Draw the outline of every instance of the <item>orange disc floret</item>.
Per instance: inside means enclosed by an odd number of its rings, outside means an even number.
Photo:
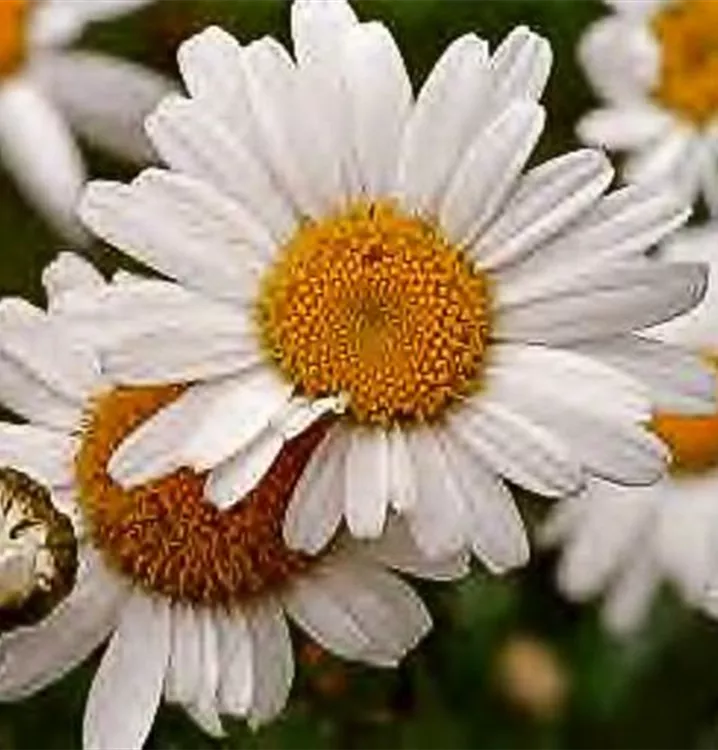
[[[299,391],[311,397],[342,393],[348,398],[348,412],[359,422],[385,425],[393,421],[427,421],[437,417],[450,401],[476,388],[489,337],[489,293],[487,276],[473,269],[462,251],[449,243],[437,226],[428,221],[401,211],[394,201],[358,202],[342,212],[319,221],[307,221],[284,248],[264,278],[256,310],[264,343],[274,360]]]
[[[718,467],[718,411],[708,415],[693,416],[659,412],[652,419],[651,428],[668,446],[671,452],[671,471],[674,475],[702,473]],[[706,358],[718,375],[718,357],[710,356]]]
[[[221,512],[204,498],[205,474],[183,468],[171,474],[127,491],[108,476],[107,464],[115,448],[137,426],[182,393],[180,386],[139,388],[116,388],[97,398],[87,416],[75,462],[81,505],[87,520],[92,540],[110,566],[147,590],[176,600],[198,605],[231,606],[281,586],[317,560],[286,548],[282,538],[282,524],[291,493],[311,454],[323,436],[327,426],[319,424],[287,444],[257,488],[230,509]]]
[[[10,75],[16,71],[25,59],[27,43],[27,23],[30,10],[30,0],[0,0],[0,78]]]
[[[660,72],[654,95],[658,100],[694,124],[703,125],[718,115],[718,3],[713,0],[674,0],[658,12],[653,20],[653,30],[660,47]]]

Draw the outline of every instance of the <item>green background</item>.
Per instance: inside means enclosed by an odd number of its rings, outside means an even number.
[[[261,748],[672,748],[712,748],[718,743],[718,625],[681,607],[669,590],[663,593],[646,628],[628,642],[617,642],[601,631],[594,608],[569,605],[558,596],[551,579],[554,562],[550,557],[536,557],[527,569],[496,580],[476,569],[470,578],[454,586],[420,585],[435,617],[435,630],[397,671],[381,671],[342,663],[326,655],[299,660],[298,676],[284,717],[255,734],[238,722],[230,725],[229,737],[219,742],[204,736],[179,709],[161,709],[148,746],[160,748],[232,747]],[[538,155],[540,159],[575,147],[574,124],[594,101],[574,60],[576,43],[585,26],[604,12],[600,5],[586,0],[367,0],[355,4],[362,17],[385,20],[397,37],[414,81],[420,83],[445,45],[456,36],[472,30],[496,44],[515,24],[526,23],[552,40],[555,58],[553,73],[545,101],[550,117]],[[133,59],[174,76],[176,44],[209,23],[220,24],[244,41],[269,33],[287,42],[290,3],[270,0],[161,0],[137,14],[90,28],[78,44]],[[97,661],[96,657],[73,674],[25,703],[0,706],[0,748],[79,747],[83,705]],[[40,271],[63,245],[32,212],[0,170],[0,292],[41,300]],[[568,688],[550,716],[539,716],[519,702],[501,679],[500,658],[504,645],[525,634],[540,641]],[[130,177],[132,170],[104,155],[88,151],[93,177]],[[127,261],[99,246],[90,252],[107,271]],[[299,651],[307,653],[300,634],[296,633]],[[529,503],[534,514],[546,501]]]

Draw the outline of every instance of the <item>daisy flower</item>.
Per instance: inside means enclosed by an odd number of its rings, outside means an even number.
[[[287,548],[282,539],[282,523],[291,490],[326,427],[320,423],[286,444],[259,485],[226,513],[204,499],[205,476],[184,468],[126,492],[108,476],[107,462],[116,445],[145,419],[180,395],[181,386],[115,387],[102,375],[94,351],[56,313],[68,293],[105,285],[95,271],[77,256],[63,254],[44,274],[51,312],[42,311],[17,298],[0,302],[0,396],[4,404],[28,420],[22,424],[0,424],[0,463],[50,489],[55,507],[73,521],[77,543],[77,577],[68,595],[38,624],[18,628],[0,638],[0,700],[17,700],[55,681],[110,638],[90,690],[84,718],[83,745],[91,749],[142,747],[161,699],[181,704],[208,733],[222,735],[221,713],[247,717],[253,727],[270,719],[282,709],[291,685],[294,668],[288,617],[326,648],[339,655],[378,666],[392,666],[427,633],[431,620],[420,599],[390,568],[441,580],[464,574],[467,562],[460,556],[440,561],[425,561],[405,528],[396,524],[380,542],[363,544],[339,536],[314,557]],[[4,525],[23,531],[2,506]],[[0,576],[0,592],[7,581],[10,576]]]
[[[74,242],[87,238],[74,213],[79,193],[86,180],[84,165],[72,130],[99,145],[139,161],[150,161],[154,155],[141,127],[143,118],[172,87],[164,78],[140,66],[93,52],[70,51],[62,49],[77,39],[89,22],[111,18],[146,3],[150,0],[1,0],[0,5],[0,158],[27,197],[59,231]]]
[[[669,476],[649,487],[618,487],[595,479],[584,492],[563,501],[552,511],[540,535],[545,543],[563,547],[558,569],[559,588],[572,599],[585,600],[605,591],[605,601],[602,612],[606,627],[619,634],[633,633],[647,619],[654,596],[664,581],[673,585],[686,602],[718,615],[715,596],[710,593],[718,581],[718,502],[718,413],[690,416],[676,412],[676,404],[659,399],[651,428],[669,445],[672,455]],[[718,288],[712,282],[704,302],[684,318],[661,326],[655,333],[668,340],[682,340],[704,353],[718,377],[716,322],[718,318]],[[718,226],[683,232],[665,247],[663,255],[674,259],[709,262],[715,267],[718,238]]]
[[[686,219],[687,209],[671,193],[633,187],[604,196],[613,172],[602,153],[581,149],[521,173],[542,130],[544,111],[537,102],[550,66],[550,46],[526,28],[515,29],[491,55],[486,42],[470,33],[449,45],[415,99],[398,47],[382,23],[359,23],[346,2],[297,1],[291,9],[295,60],[271,37],[243,46],[219,28],[210,28],[181,45],[178,62],[190,97],[170,97],[148,118],[147,131],[169,169],[147,169],[131,184],[92,182],[82,198],[80,212],[90,230],[176,282],[147,281],[145,290],[111,289],[66,309],[86,338],[97,342],[111,377],[124,384],[194,382],[191,388],[119,444],[109,463],[110,476],[127,488],[180,465],[209,472],[207,494],[219,508],[228,508],[261,478],[285,442],[323,418],[332,424],[299,480],[287,513],[285,535],[290,546],[310,553],[324,546],[344,519],[355,537],[377,538],[394,511],[405,515],[413,537],[431,557],[469,546],[496,572],[525,562],[529,551],[524,528],[505,479],[549,497],[577,491],[587,469],[625,483],[652,483],[664,469],[664,447],[641,423],[651,415],[648,391],[637,379],[599,361],[602,348],[613,336],[629,361],[646,370],[644,348],[651,348],[653,365],[673,366],[675,354],[631,333],[692,307],[703,293],[707,274],[700,264],[648,263],[643,251]],[[679,388],[713,402],[711,376],[683,359]]]
[[[680,186],[691,202],[702,196],[712,214],[718,213],[718,55],[714,52],[718,41],[718,4],[711,0],[608,0],[615,13],[591,25],[580,43],[578,54],[587,76],[605,105],[585,116],[578,125],[578,135],[586,143],[626,152],[624,176],[628,182],[651,184],[659,180],[669,180]]]

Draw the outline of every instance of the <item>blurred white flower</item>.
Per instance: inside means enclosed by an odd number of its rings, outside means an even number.
[[[260,479],[286,440],[324,417],[333,425],[306,468],[289,508],[285,533],[290,546],[309,552],[322,547],[344,519],[356,537],[378,537],[392,511],[405,514],[414,538],[433,556],[468,546],[495,572],[523,564],[529,553],[524,527],[505,479],[548,497],[572,493],[592,470],[629,484],[654,482],[664,470],[665,448],[641,423],[650,415],[650,399],[637,379],[599,361],[606,347],[617,347],[636,368],[655,369],[679,367],[686,378],[671,385],[713,405],[712,379],[696,362],[632,333],[690,309],[703,294],[707,270],[700,264],[647,263],[645,250],[685,221],[689,210],[670,190],[632,187],[604,195],[614,173],[602,153],[584,148],[522,173],[543,128],[544,110],[536,101],[548,77],[551,55],[547,42],[523,27],[515,29],[491,55],[486,42],[469,33],[450,44],[415,99],[399,50],[389,31],[380,22],[359,23],[347,3],[298,0],[291,11],[296,61],[271,37],[244,46],[215,26],[183,43],[178,58],[190,98],[170,97],[148,118],[147,131],[170,170],[147,169],[131,184],[92,182],[83,198],[80,212],[90,229],[178,283],[151,281],[142,294],[119,288],[84,303],[85,335],[103,349],[106,372],[123,383],[194,381],[193,388],[122,442],[109,464],[113,478],[129,488],[169,468],[156,462],[155,445],[172,446],[172,465],[210,471],[207,492],[218,507],[228,508]]]
[[[87,241],[87,236],[77,219],[75,211],[80,190],[86,179],[83,161],[72,131],[123,156],[144,162],[152,160],[153,152],[142,129],[143,118],[172,87],[163,77],[143,67],[95,52],[71,51],[62,48],[76,40],[88,23],[112,17],[146,4],[152,0],[1,0],[0,5],[0,160],[13,175],[27,197],[61,233],[74,242]]]
[[[338,655],[382,667],[394,666],[428,632],[432,620],[418,596],[390,568],[441,581],[463,575],[468,568],[465,556],[426,561],[404,527],[395,523],[380,543],[360,544],[340,535],[312,558],[288,549],[282,541],[282,523],[290,492],[318,439],[317,428],[288,443],[254,493],[241,499],[234,510],[222,513],[203,499],[204,477],[186,469],[168,473],[148,485],[125,491],[109,479],[106,465],[115,444],[133,427],[181,392],[177,387],[117,388],[102,376],[96,355],[79,332],[63,322],[61,312],[66,298],[106,285],[96,271],[77,256],[64,254],[47,269],[44,278],[50,309],[48,313],[15,298],[0,301],[0,401],[27,420],[25,424],[0,424],[0,465],[16,468],[51,489],[54,505],[73,520],[78,540],[78,573],[72,591],[43,621],[0,637],[0,701],[16,700],[42,689],[81,662],[107,638],[111,638],[91,687],[84,720],[84,746],[93,750],[141,747],[149,732],[161,698],[181,704],[208,733],[222,735],[221,713],[246,717],[253,727],[270,719],[282,709],[293,681],[294,661],[287,623],[288,616],[324,647]],[[117,281],[131,289],[136,282],[124,276]],[[157,444],[156,458],[163,462],[163,446]]]
[[[585,143],[627,152],[623,176],[627,182],[653,184],[664,179],[680,187],[692,202],[702,197],[712,214],[718,214],[718,54],[718,4],[713,0],[608,0],[615,13],[593,24],[580,42],[578,53],[589,80],[606,105],[585,116],[578,125],[578,135]]]
[[[594,479],[583,492],[554,507],[540,535],[545,543],[563,546],[558,571],[559,588],[572,599],[585,600],[605,591],[603,614],[605,625],[618,634],[632,633],[644,623],[659,585],[668,580],[688,603],[718,615],[718,477],[718,412],[703,416],[680,414],[681,404],[656,391],[657,412],[651,426],[671,448],[672,460],[669,476],[649,487],[620,487]],[[685,343],[706,355],[718,378],[718,286],[712,273],[708,292],[702,303],[686,316],[655,328],[653,333],[665,340]],[[682,232],[662,249],[663,257],[681,261],[705,261],[718,270],[718,224]],[[674,378],[683,377],[679,369],[670,374]]]

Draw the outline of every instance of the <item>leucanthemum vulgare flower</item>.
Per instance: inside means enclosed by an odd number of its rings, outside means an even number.
[[[553,509],[541,533],[545,543],[563,546],[558,569],[559,586],[571,599],[584,600],[605,592],[602,614],[606,626],[620,635],[634,632],[646,621],[654,595],[665,581],[672,585],[686,602],[718,616],[718,501],[718,413],[690,416],[680,412],[682,404],[658,395],[651,428],[669,445],[672,457],[668,476],[650,487],[620,487],[599,481],[590,482],[585,492],[565,500]],[[661,326],[655,333],[668,341],[684,342],[702,353],[718,378],[718,290],[712,279],[705,300],[686,317]],[[662,251],[662,256],[683,261],[706,261],[715,269],[718,246],[718,227],[710,226],[679,233]],[[679,369],[671,377],[682,377]]]
[[[176,281],[147,281],[145,291],[113,288],[66,309],[101,350],[107,372],[124,384],[194,382],[177,400],[119,443],[109,463],[110,476],[127,488],[184,465],[208,472],[207,494],[219,508],[228,508],[263,476],[284,443],[319,420],[330,425],[303,472],[288,509],[285,532],[289,546],[311,553],[324,545],[344,519],[355,537],[378,538],[393,511],[404,515],[414,539],[431,556],[469,546],[495,572],[526,562],[527,537],[505,480],[551,497],[579,490],[588,470],[626,484],[651,483],[664,470],[665,446],[641,425],[650,417],[650,393],[637,378],[601,361],[606,349],[619,348],[637,373],[676,361],[675,353],[633,333],[692,307],[703,293],[707,274],[701,265],[647,262],[645,249],[686,220],[687,208],[668,191],[632,187],[604,196],[613,172],[602,153],[581,149],[521,173],[542,130],[544,111],[537,102],[551,65],[547,41],[519,27],[490,55],[487,43],[471,33],[450,44],[415,99],[398,48],[382,23],[359,23],[346,2],[298,1],[291,8],[295,60],[271,37],[243,46],[219,28],[210,28],[181,45],[178,62],[190,97],[170,97],[148,118],[147,131],[169,168],[144,171],[132,184],[92,182],[81,202],[81,216],[96,234]],[[678,359],[686,379],[673,385],[713,404],[712,380],[701,366]]]
[[[585,116],[578,125],[578,134],[587,144],[603,146],[627,153],[624,174],[626,181],[648,184],[661,180],[677,183],[692,202],[702,196],[713,215],[718,213],[718,48],[718,4],[711,0],[610,0],[614,13],[590,26],[579,45],[579,58],[592,85],[606,104]]]
[[[65,235],[76,241],[86,237],[74,213],[80,190],[86,179],[84,165],[72,131],[123,156],[146,162],[153,158],[152,150],[142,130],[142,119],[172,87],[163,77],[137,65],[94,52],[62,49],[78,38],[88,23],[113,17],[150,2],[145,0],[1,0],[0,5],[0,160],[12,174],[27,197]]]
[[[180,396],[184,386],[116,387],[101,374],[98,360],[88,343],[61,319],[63,299],[106,285],[96,272],[76,255],[62,255],[45,273],[49,313],[16,298],[0,302],[0,401],[27,420],[24,424],[0,424],[0,464],[4,478],[9,468],[50,489],[55,508],[73,521],[77,547],[77,573],[68,595],[35,625],[18,627],[0,638],[0,701],[19,699],[58,679],[110,638],[90,690],[84,720],[83,745],[88,748],[140,748],[146,738],[161,698],[181,704],[208,733],[222,734],[221,713],[247,717],[253,727],[268,720],[283,709],[295,670],[287,620],[291,619],[324,647],[339,655],[378,666],[394,666],[427,632],[432,622],[420,599],[390,568],[436,579],[454,578],[467,570],[464,557],[425,561],[405,528],[396,523],[380,542],[363,544],[339,535],[313,557],[290,549],[282,541],[282,522],[290,494],[311,452],[327,428],[322,422],[285,444],[260,483],[230,510],[223,513],[204,499],[205,475],[184,468],[126,491],[110,479],[106,463],[117,445],[145,419]],[[3,560],[12,554],[21,563],[33,550],[29,536],[22,551],[0,539],[0,614],[22,610],[6,594],[19,588]],[[138,282],[126,277],[116,282],[130,288]],[[0,506],[6,525],[11,510]],[[25,533],[13,522],[14,536]]]

